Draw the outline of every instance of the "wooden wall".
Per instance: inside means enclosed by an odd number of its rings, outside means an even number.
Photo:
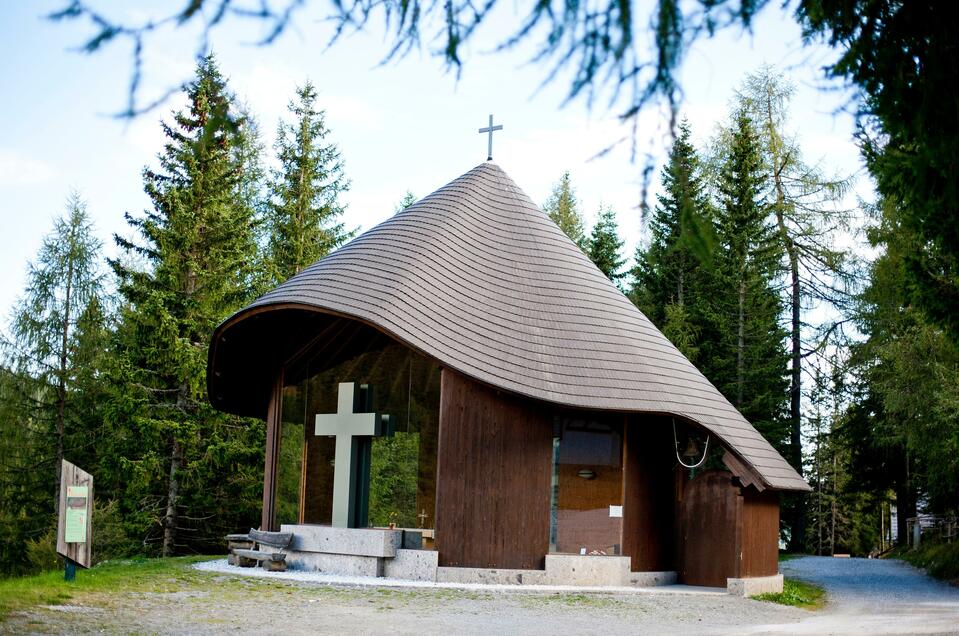
[[[676,477],[674,471],[675,457],[672,450],[673,440],[668,423],[664,420],[657,421],[650,416],[629,416],[625,428],[623,491],[624,514],[623,525],[623,554],[631,557],[631,571],[673,571],[676,566],[674,539],[676,511]]]
[[[739,577],[740,530],[742,519],[742,504],[738,486],[732,484],[733,474],[722,471],[706,471],[698,475],[685,486],[680,516],[681,540],[681,560],[679,572],[680,581],[690,585],[725,587],[729,577]]]
[[[441,566],[513,568],[529,569],[542,568],[548,548],[553,424],[546,408],[516,397],[488,388],[445,368],[442,372],[438,453],[436,532],[435,544]]]
[[[754,488],[750,487],[743,489],[742,503],[743,507],[742,522],[742,559],[739,577],[754,577],[775,575],[778,571],[779,515],[779,493],[768,491],[759,492]]]
[[[779,509],[779,493],[769,491],[759,492],[753,487],[742,488],[731,473],[723,471],[707,471],[698,475],[686,485],[680,510],[680,580],[687,584],[725,587],[727,579],[775,575],[778,571]]]

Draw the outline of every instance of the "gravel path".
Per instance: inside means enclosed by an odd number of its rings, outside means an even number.
[[[769,625],[755,628],[752,633],[829,634],[959,634],[959,589],[938,581],[903,562],[894,560],[818,557],[805,557],[782,562],[780,567],[785,576],[810,581],[826,588],[829,602],[827,608],[797,624]]]
[[[0,633],[27,634],[374,634],[434,634],[442,636],[527,636],[543,634],[593,634],[600,636],[647,634],[740,634],[750,626],[760,624],[794,624],[810,615],[808,611],[713,592],[587,593],[573,590],[535,592],[469,589],[362,587],[324,584],[194,570],[189,586],[171,583],[167,591],[125,591],[72,598],[68,605],[41,607],[17,613],[0,625]]]
[[[959,634],[959,590],[940,584],[900,562],[806,557],[781,564],[785,574],[819,583],[828,589],[830,601],[826,609],[814,612],[720,594],[537,592],[462,589],[357,587],[251,577],[197,570],[182,579],[173,579],[156,591],[124,591],[79,597],[62,606],[39,607],[12,615],[0,625],[0,633],[219,634],[404,634],[475,635],[592,634],[611,636],[625,634]]]

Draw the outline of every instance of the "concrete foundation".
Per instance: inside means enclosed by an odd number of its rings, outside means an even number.
[[[384,559],[379,557],[333,554],[325,554],[317,552],[303,552],[286,549],[281,552],[286,553],[286,563],[291,570],[298,570],[315,571],[344,576],[357,576],[380,577],[384,575]]]
[[[284,524],[280,531],[294,533],[291,545],[285,550],[287,566],[293,570],[307,570],[345,576],[382,577],[419,581],[461,584],[524,585],[547,585],[589,587],[648,587],[677,584],[677,572],[630,572],[630,557],[563,554],[545,555],[545,570],[529,570],[481,568],[439,567],[437,551],[404,548],[403,530],[334,528],[326,526]],[[739,579],[728,579],[727,589],[730,594],[746,596],[783,591],[782,575],[775,576]]]
[[[635,587],[652,587],[678,584],[678,577],[677,572],[673,571],[652,571],[648,572],[630,572],[627,581],[627,585]]]
[[[744,578],[731,578],[727,579],[727,589],[728,593],[735,596],[748,597],[762,594],[773,593],[781,593],[783,590],[783,574],[778,574],[772,576]]]
[[[398,549],[394,558],[390,559],[383,559],[384,565],[383,576],[391,578],[419,581],[437,581],[438,552],[434,551],[424,550]]]
[[[547,584],[558,585],[597,586],[627,586],[630,572],[630,557],[572,555],[562,554],[548,554],[545,558]]]
[[[448,567],[439,567],[436,574],[436,581],[443,583],[476,584],[505,585],[537,585],[546,584],[546,572],[541,570],[502,569]]]

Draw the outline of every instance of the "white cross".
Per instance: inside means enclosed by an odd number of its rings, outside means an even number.
[[[383,419],[378,413],[354,413],[356,383],[339,383],[337,414],[317,414],[315,421],[315,436],[335,436],[334,479],[332,522],[333,527],[348,527],[353,489],[352,479],[354,442],[356,437],[370,437],[384,434]]]
[[[492,148],[493,132],[504,129],[502,125],[493,126],[493,115],[489,114],[489,126],[485,128],[481,128],[477,131],[480,133],[488,133],[488,160],[492,160]]]

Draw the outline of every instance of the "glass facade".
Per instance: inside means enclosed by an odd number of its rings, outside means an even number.
[[[385,527],[392,523],[401,528],[433,528],[435,512],[436,470],[440,383],[440,368],[436,363],[400,344],[364,327],[337,344],[340,350],[335,352],[328,344],[305,364],[304,379],[286,388],[284,394],[284,418],[278,484],[278,521],[285,523],[327,524],[331,523],[335,438],[314,435],[316,414],[336,413],[339,382],[354,382],[373,386],[373,410],[390,415],[395,433],[392,437],[376,437],[372,441],[369,510],[369,524],[374,527]],[[297,501],[293,505],[294,479]]]
[[[622,555],[623,453],[623,428],[621,416],[588,415],[558,416],[554,418],[553,467],[550,544],[550,552],[595,555]]]
[[[370,461],[369,526],[378,527],[421,528],[431,532],[435,527],[437,462],[441,369],[436,362],[370,328],[354,323],[327,341],[287,372],[296,378],[284,389],[283,420],[277,488],[277,522],[282,523],[330,524],[332,515],[335,439],[314,434],[316,415],[336,413],[339,382],[353,382],[373,386],[373,410],[392,417],[394,436],[373,438]],[[609,556],[623,554],[623,415],[557,411],[545,404],[541,407],[554,412],[549,552]],[[432,532],[423,533],[424,547],[431,547]]]

